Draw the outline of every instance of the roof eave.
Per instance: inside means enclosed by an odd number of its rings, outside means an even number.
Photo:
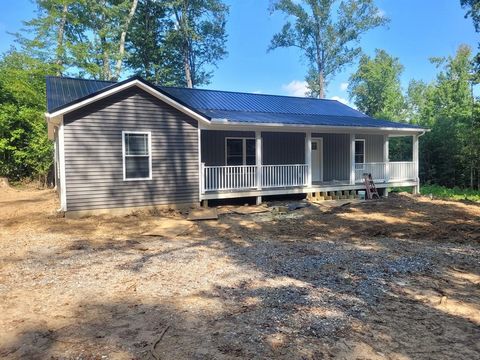
[[[280,128],[284,129],[293,128],[299,128],[313,130],[346,130],[351,132],[354,131],[370,131],[389,132],[412,133],[420,133],[429,132],[429,129],[419,128],[408,128],[386,127],[372,127],[360,126],[322,125],[300,124],[269,123],[241,122],[236,122],[225,119],[213,118],[211,120],[211,124],[214,128],[215,125],[240,128],[249,128],[253,127],[258,128]]]

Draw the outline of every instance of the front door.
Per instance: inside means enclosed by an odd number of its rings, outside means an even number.
[[[312,182],[319,182],[323,181],[323,138],[318,138],[316,139],[312,139],[311,144],[311,149],[312,155],[311,153],[312,171]]]

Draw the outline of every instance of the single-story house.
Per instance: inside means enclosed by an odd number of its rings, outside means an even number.
[[[186,206],[213,199],[256,197],[259,202],[262,196],[273,195],[363,189],[363,173],[371,173],[379,189],[395,186],[412,186],[418,191],[418,138],[427,130],[414,125],[374,119],[337,101],[320,99],[158,86],[137,77],[115,82],[49,76],[46,80],[49,136],[55,143],[55,170],[62,210],[72,214],[86,214],[117,209],[131,209],[158,206]],[[413,136],[412,162],[389,162],[389,138],[397,136]]]

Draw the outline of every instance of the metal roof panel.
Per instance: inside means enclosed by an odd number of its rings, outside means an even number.
[[[153,87],[193,110],[218,121],[245,123],[307,125],[351,127],[370,127],[374,128],[385,127],[408,129],[422,129],[419,126],[376,119],[370,117],[346,105],[334,100],[317,99],[275,95],[256,94],[213,90],[155,86],[140,78],[139,80]],[[47,76],[47,109],[51,113],[81,100],[89,96],[94,96],[102,91],[130,81],[130,78],[120,83],[115,82]]]

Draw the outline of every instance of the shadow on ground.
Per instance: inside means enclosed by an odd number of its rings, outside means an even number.
[[[39,357],[122,358],[175,358],[222,359],[247,358],[324,359],[334,358],[451,359],[480,357],[480,330],[479,215],[478,208],[455,202],[429,202],[425,199],[399,196],[382,202],[334,207],[311,207],[284,215],[258,214],[245,216],[232,214],[222,215],[218,222],[210,221],[198,223],[188,236],[172,239],[157,237],[131,236],[127,239],[91,239],[87,231],[82,239],[74,238],[63,241],[63,247],[52,252],[30,254],[27,265],[39,267],[48,264],[66,270],[84,263],[95,264],[104,261],[110,271],[119,272],[125,284],[135,278],[138,289],[117,291],[105,287],[109,295],[96,298],[80,295],[74,304],[69,304],[63,320],[38,322],[23,318],[16,334],[0,346],[0,355],[8,358]],[[13,266],[26,266],[23,258],[2,257]],[[170,277],[171,268],[179,269]]]

